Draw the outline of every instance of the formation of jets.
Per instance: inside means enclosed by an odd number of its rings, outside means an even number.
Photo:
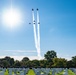
[[[33,24],[35,24],[35,20],[34,19]],[[37,8],[36,10],[38,11],[40,9]],[[34,11],[34,9],[31,10]],[[37,23],[40,24],[40,23],[41,22]],[[31,24],[30,22],[29,24]]]

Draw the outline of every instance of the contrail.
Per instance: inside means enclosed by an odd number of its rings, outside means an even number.
[[[38,53],[39,55],[37,56],[41,57],[40,54],[40,24],[39,17],[38,8],[37,11],[37,26],[38,38]]]
[[[39,59],[41,58],[40,51],[40,28],[39,25],[40,27],[39,17],[38,8],[37,11],[37,25],[36,24],[35,18],[34,15],[34,9],[32,9],[33,22],[34,34],[35,43],[35,47],[36,47]],[[37,27],[37,31],[36,29],[36,25]]]
[[[33,22],[34,34],[35,44],[36,50],[37,48],[37,39],[36,30],[36,26],[35,23],[36,25],[34,15],[34,11],[32,11]]]

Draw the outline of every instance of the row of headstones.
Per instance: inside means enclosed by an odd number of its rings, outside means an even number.
[[[52,75],[54,75],[63,71],[63,75],[68,75],[68,69],[66,68],[55,68],[53,69],[52,70]]]
[[[12,70],[14,72],[14,74],[17,74],[18,71],[20,73],[20,75],[26,75],[27,72],[29,70],[28,68],[27,69],[22,69],[22,68],[8,68],[8,71],[9,71],[9,75],[12,75]],[[40,69],[40,68],[35,69],[35,68],[32,69],[34,70],[36,75],[40,75],[41,74],[40,71],[46,72],[46,74],[50,72],[50,68],[44,69],[44,68],[42,68]],[[0,71],[0,75],[4,75],[5,71],[7,70],[4,68],[4,69],[2,69],[2,71]],[[1,69],[0,70],[1,70]]]
[[[46,75],[51,71],[52,71],[52,75],[56,75],[54,74],[57,73],[63,70],[62,68],[54,68],[52,69],[48,68],[44,69],[46,68],[40,68],[42,69],[39,68],[35,69],[34,67],[33,70],[34,70],[36,75]],[[24,69],[20,68],[8,68],[9,74],[10,75],[12,75],[12,70],[16,75],[18,71],[19,73],[20,71],[20,75],[26,75],[26,74],[29,69],[29,68]],[[4,70],[0,72],[1,75],[4,75],[4,73],[6,69],[2,69]],[[40,73],[41,71],[45,73],[42,74]]]
[[[70,70],[76,74],[76,68],[69,68]]]
[[[50,69],[46,68],[48,69],[43,68],[40,70],[41,69],[37,70],[39,69],[35,70],[37,69],[34,70],[36,74],[37,75],[48,75],[51,70],[52,74],[53,75],[54,75],[63,71],[63,75],[68,75],[68,69],[66,68],[67,69],[63,68],[54,68]],[[40,74],[39,70],[44,72],[44,74]]]
[[[69,70],[70,70],[76,75],[76,68],[69,68]],[[68,69],[67,69],[65,70],[64,71],[64,75],[68,75]]]
[[[27,74],[23,71],[24,72],[20,72],[20,74],[12,74],[12,72],[9,72],[9,75],[25,75]],[[1,71],[3,72],[0,72],[0,75],[5,75],[5,72]]]
[[[48,74],[51,70],[52,74],[53,75],[55,75],[55,73],[58,73],[64,70],[64,74],[62,75],[68,75],[68,69],[66,68],[67,69],[61,68],[50,68],[52,69],[48,68],[36,68],[38,69],[32,68],[34,71],[36,75],[48,75]],[[17,72],[21,73],[19,74],[22,75],[26,75],[27,71],[28,73],[29,68],[24,69],[26,68],[8,68],[9,75],[12,75],[12,70],[14,73],[14,75],[17,75]],[[2,69],[4,68],[0,68],[0,75],[4,75],[4,74],[6,70],[6,68]],[[76,73],[76,69],[70,68],[70,71],[71,69],[74,73],[74,69]],[[41,74],[41,71],[45,73]]]
[[[22,75],[26,75],[26,74],[29,69],[29,68],[24,69],[22,68],[9,68],[7,69],[9,74],[9,75],[13,75],[12,72],[14,72],[14,75]],[[4,68],[0,68],[0,75],[4,75],[5,71],[6,73],[6,68],[2,69]],[[18,74],[18,73],[19,73],[20,74]]]

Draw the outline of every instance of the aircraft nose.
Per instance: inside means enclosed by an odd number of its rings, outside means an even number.
[[[31,10],[34,11],[34,9]]]

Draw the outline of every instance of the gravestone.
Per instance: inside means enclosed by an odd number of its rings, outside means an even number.
[[[9,71],[9,75],[12,75],[12,69],[10,67]]]
[[[0,75],[4,75],[4,71],[2,71],[1,70]]]
[[[40,71],[39,73],[38,71],[36,75],[41,75]]]
[[[62,75],[68,75],[68,71],[67,67],[64,71],[64,74]]]
[[[70,70],[76,74],[76,68],[70,68]]]
[[[46,68],[45,71],[47,75],[51,70],[50,68]]]
[[[40,70],[39,68],[38,68],[36,69],[34,69],[35,74],[36,74],[41,71]]]
[[[20,71],[20,75],[24,75],[24,71]]]
[[[55,69],[56,68],[52,69],[52,75],[55,75]]]

